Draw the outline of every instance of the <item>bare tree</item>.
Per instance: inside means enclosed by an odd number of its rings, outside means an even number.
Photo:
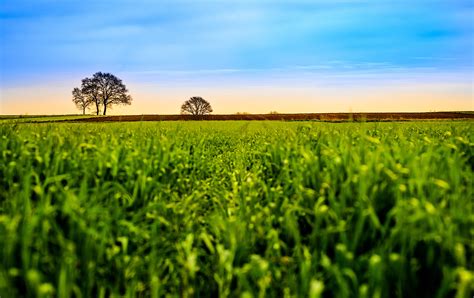
[[[212,108],[209,102],[208,102],[201,97],[191,97],[189,100],[185,101],[181,107],[181,114],[190,114],[194,116],[200,116],[209,114],[213,112]]]
[[[81,93],[85,101],[95,105],[96,109],[96,113],[98,116],[103,106],[103,115],[106,115],[107,109],[112,107],[114,105],[120,104],[131,105],[132,98],[128,93],[127,89],[120,79],[109,73],[96,72],[92,78],[86,78],[82,80],[81,89],[75,88],[72,95],[77,94],[78,98]]]
[[[82,110],[84,116],[86,110],[92,103],[88,97],[78,88],[74,88],[72,92],[73,98],[74,99],[72,99],[78,109]]]
[[[128,93],[128,91],[126,87],[119,78],[109,73],[104,73],[98,72],[93,75],[93,79],[92,79],[97,86],[99,90],[103,107],[103,115],[106,115],[107,108],[116,105],[131,105],[132,97]]]
[[[87,98],[90,102],[94,104],[96,108],[96,115],[99,115],[100,111],[100,106],[102,102],[100,91],[96,81],[90,78],[86,78],[82,80],[81,91]]]

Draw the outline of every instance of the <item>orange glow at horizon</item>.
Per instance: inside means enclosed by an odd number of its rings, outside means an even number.
[[[131,84],[130,88],[133,99],[132,106],[116,107],[110,110],[109,115],[126,114],[179,114],[181,103],[192,96],[201,96],[210,102],[214,110],[214,114],[233,114],[239,112],[263,114],[275,111],[282,113],[356,112],[417,112],[440,111],[467,111],[474,110],[474,102],[471,84],[414,84],[407,86],[388,86],[368,88],[356,88],[344,87],[338,88],[296,87],[222,87],[218,88],[202,87],[162,87],[162,88],[139,84]],[[64,85],[56,87],[31,87],[13,88],[0,91],[0,114],[11,115],[26,115],[80,114],[72,102],[69,87]]]

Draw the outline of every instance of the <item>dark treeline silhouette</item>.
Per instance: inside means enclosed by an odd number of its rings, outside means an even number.
[[[129,95],[126,87],[119,78],[109,73],[96,72],[91,78],[84,78],[82,81],[81,88],[74,88],[72,92],[73,100],[79,110],[81,109],[84,115],[86,110],[94,107],[98,116],[103,109],[103,115],[106,115],[107,109],[112,107],[114,105],[130,105],[133,98]]]

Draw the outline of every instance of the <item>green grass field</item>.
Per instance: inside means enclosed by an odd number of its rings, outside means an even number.
[[[93,115],[35,115],[30,115],[32,116],[26,115],[0,115],[0,124],[13,123],[26,123],[32,122],[36,123],[43,122],[61,121],[70,120],[82,120],[90,118],[101,117]]]
[[[0,124],[0,293],[0,297],[119,297],[217,297],[471,297],[474,290],[474,176],[474,122],[347,123],[235,122],[190,122],[180,122]]]

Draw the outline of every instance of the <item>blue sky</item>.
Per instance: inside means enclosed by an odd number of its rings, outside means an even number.
[[[396,1],[376,0],[252,1],[248,0],[232,1],[45,1],[3,0],[0,4],[0,71],[1,79],[2,101],[14,101],[10,88],[29,88],[35,84],[71,84],[70,89],[84,77],[98,71],[112,72],[131,82],[175,86],[204,85],[211,89],[214,83],[220,86],[238,83],[244,85],[274,85],[299,83],[332,85],[347,84],[370,86],[378,79],[383,78],[397,83],[416,80],[461,83],[472,92],[474,43],[474,2],[459,0],[400,0]]]

